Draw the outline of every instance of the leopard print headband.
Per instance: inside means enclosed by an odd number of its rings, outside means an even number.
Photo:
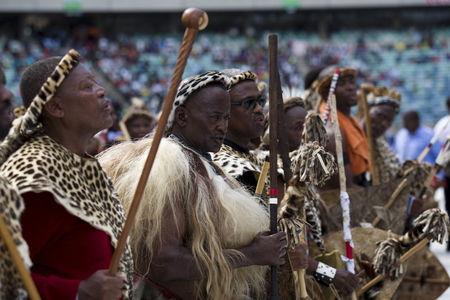
[[[0,165],[2,165],[11,154],[17,150],[20,146],[24,144],[27,139],[39,132],[43,128],[40,119],[43,108],[48,101],[53,98],[58,88],[73,69],[78,65],[80,56],[76,50],[71,49],[61,60],[43,85],[38,93],[34,98],[24,115],[14,120],[13,125],[4,141],[0,145]]]
[[[230,87],[230,88],[235,85],[242,81],[247,80],[251,80],[256,81],[257,79],[257,78],[256,74],[250,71],[245,71],[240,73],[229,77]]]
[[[190,77],[182,81],[178,89],[174,103],[170,114],[168,120],[166,128],[168,131],[172,128],[175,116],[175,110],[180,106],[195,92],[199,90],[207,85],[211,83],[220,83],[224,85],[229,90],[229,81],[227,77],[223,74],[217,71],[209,71],[196,76]]]

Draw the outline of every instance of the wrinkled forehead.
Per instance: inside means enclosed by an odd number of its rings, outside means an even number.
[[[256,82],[253,80],[244,80],[232,86],[230,90],[230,95],[233,101],[244,99],[248,97],[252,97],[260,95],[261,93],[257,86]]]
[[[94,76],[86,66],[82,64],[79,64],[73,69],[62,83],[60,87],[60,89],[64,89],[68,87],[71,87],[76,86],[83,80],[91,78],[91,79],[95,79]]]
[[[199,110],[206,110],[206,111],[225,104],[226,105],[229,99],[229,93],[225,86],[218,82],[212,82],[198,89],[188,96],[186,100],[182,105],[191,108],[195,108]]]

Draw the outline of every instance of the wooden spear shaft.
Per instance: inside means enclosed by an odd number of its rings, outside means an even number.
[[[428,238],[424,238],[404,254],[402,255],[400,259],[400,263],[404,263],[405,262],[415,254],[424,248],[429,242]],[[356,293],[358,297],[363,295],[365,292],[385,278],[385,276],[381,275],[377,275],[377,276],[367,283],[360,289]]]
[[[28,295],[31,300],[39,300],[41,299],[38,292],[36,287],[21,257],[18,250],[2,216],[0,214],[0,234],[1,238],[4,242],[12,260],[12,261],[16,268],[18,272],[27,291]]]
[[[277,85],[278,81],[277,77],[278,69],[277,56],[278,38],[276,34],[271,34],[268,36],[269,50],[269,102],[270,118],[269,122],[270,134],[270,143],[269,147],[270,155],[270,184],[269,197],[270,219],[270,230],[272,234],[277,232],[277,213],[279,196],[278,185],[277,159],[278,159],[278,126]],[[270,295],[271,299],[278,299],[278,288],[277,267],[272,265],[271,270],[271,290]]]
[[[179,85],[195,38],[198,31],[206,28],[208,21],[208,16],[204,11],[194,8],[190,8],[185,10],[182,16],[182,22],[186,28],[170,85],[167,96],[165,97],[162,111],[148,156],[146,160],[126,219],[124,227],[119,237],[118,243],[112,258],[109,270],[109,273],[113,275],[117,273],[120,259],[125,249],[129,234],[134,224],[135,219],[149,175],[157,153],[160,142],[164,134],[169,115],[172,109],[176,94]]]
[[[339,127],[339,123],[337,111],[336,98],[333,93],[330,98],[331,117],[335,139],[336,149],[336,153],[338,165],[340,188],[340,194],[342,211],[343,221],[343,231],[344,235],[345,249],[347,260],[346,264],[349,272],[355,273],[354,267],[353,254],[353,244],[351,235],[350,222],[350,204],[344,205],[345,202],[350,200],[348,199],[343,199],[343,197],[348,197],[346,189],[346,178],[344,165],[343,152],[342,139],[341,132]],[[352,293],[352,300],[357,298],[356,297],[355,293]]]
[[[257,184],[255,191],[255,195],[257,196],[261,196],[264,189],[265,184],[269,170],[270,164],[268,160],[268,158],[266,158],[261,169]]]
[[[367,96],[366,91],[362,90],[360,96],[360,104],[363,112],[365,123],[366,132],[366,136],[368,144],[369,154],[369,164],[370,168],[369,168],[372,180],[372,185],[376,186],[380,184],[380,179],[378,169],[375,163],[374,140],[372,134],[371,119],[367,102]]]

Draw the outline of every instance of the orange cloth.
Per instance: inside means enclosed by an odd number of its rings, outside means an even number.
[[[356,119],[350,116],[348,117],[342,113],[338,111],[338,116],[341,133],[346,143],[346,153],[348,157],[352,173],[356,176],[368,171],[369,171],[369,154],[368,145],[365,133],[358,123]],[[326,112],[327,108],[327,103],[322,102],[320,106],[320,111],[321,115]]]

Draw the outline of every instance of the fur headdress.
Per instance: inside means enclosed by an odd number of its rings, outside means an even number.
[[[256,82],[257,78],[256,74],[250,71],[243,71],[239,69],[226,69],[221,72],[225,75],[228,76],[229,82],[229,86],[230,88],[235,85],[242,81],[247,80],[252,80]]]
[[[17,150],[20,146],[24,144],[26,140],[34,135],[42,129],[42,126],[40,118],[42,113],[43,108],[47,102],[51,100],[55,94],[58,88],[73,69],[78,65],[80,56],[78,52],[72,49],[71,49],[60,61],[53,72],[43,85],[38,93],[33,99],[30,105],[24,115],[14,120],[13,125],[4,141],[0,145],[0,165],[2,165],[11,154]]]
[[[151,120],[154,120],[155,118],[145,105],[144,101],[139,98],[135,97],[133,97],[131,101],[132,103],[131,105],[123,117],[121,121],[121,122],[126,123],[131,119],[134,117],[139,116],[144,116]]]
[[[329,92],[331,82],[334,72],[336,68],[335,66],[325,68],[319,75],[318,78],[317,91],[320,95],[322,98],[326,100]],[[357,70],[352,68],[340,68],[339,71],[339,79],[348,76],[356,76],[357,74]]]
[[[169,130],[172,128],[175,116],[175,112],[178,107],[185,103],[188,98],[197,91],[209,84],[214,83],[219,83],[224,85],[228,90],[229,86],[229,81],[227,77],[223,74],[217,71],[210,71],[194,76],[190,77],[182,81],[178,89],[175,100],[173,105],[172,110],[168,118],[166,129]]]
[[[400,108],[401,100],[401,94],[397,90],[393,89],[389,89],[386,87],[372,87],[367,95],[367,101],[369,106],[374,106],[386,104],[394,107],[396,112],[398,113]]]

